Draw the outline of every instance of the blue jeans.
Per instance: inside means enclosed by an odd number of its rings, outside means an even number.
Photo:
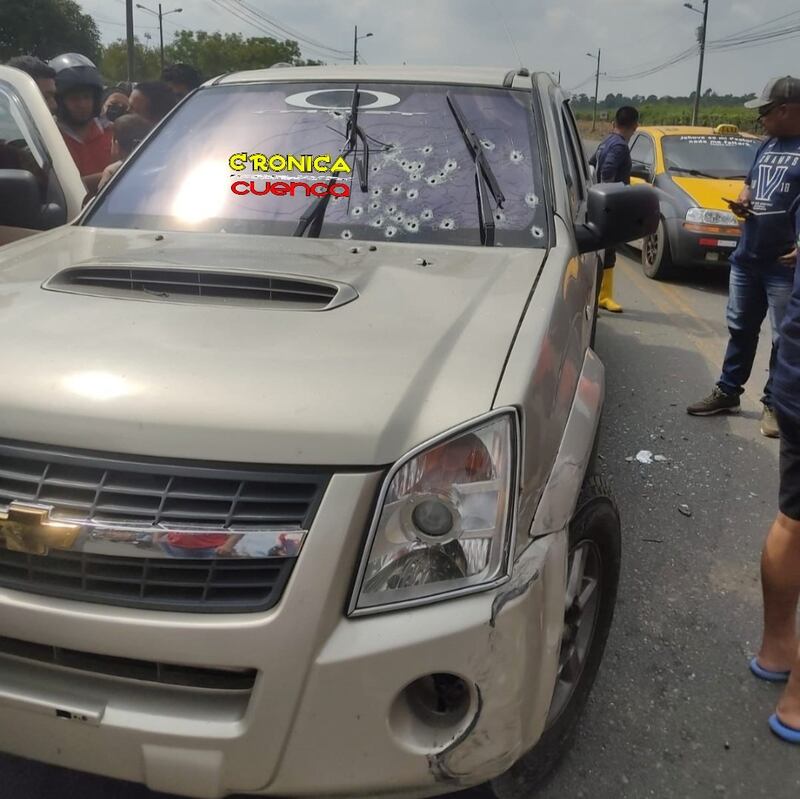
[[[776,358],[780,328],[792,290],[795,269],[779,264],[761,265],[749,267],[731,263],[727,322],[730,336],[720,378],[717,385],[728,394],[741,395],[751,374],[758,343],[762,323],[769,310],[772,339],[772,348],[769,366],[769,374],[761,401],[768,407],[772,408],[771,397],[772,375]]]

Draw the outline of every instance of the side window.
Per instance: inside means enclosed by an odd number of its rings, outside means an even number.
[[[561,114],[562,129],[565,146],[566,163],[569,181],[569,189],[573,212],[577,213],[579,207],[586,197],[586,187],[588,180],[588,169],[572,114],[567,103],[563,103]]]
[[[33,174],[39,186],[42,203],[54,203],[63,207],[64,201],[60,186],[52,170],[52,166],[27,111],[14,90],[9,84],[0,81],[0,169],[18,169],[25,170]],[[50,227],[55,221],[66,222],[66,217],[62,220],[49,220],[46,226]]]
[[[653,141],[647,135],[643,134],[639,134],[631,145],[631,160],[636,164],[646,167],[648,172],[652,172],[655,162]]]

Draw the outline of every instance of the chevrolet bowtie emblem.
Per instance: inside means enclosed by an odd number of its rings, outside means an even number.
[[[57,521],[51,518],[52,506],[19,502],[13,502],[6,508],[0,507],[0,545],[4,539],[5,549],[39,555],[46,555],[51,548],[60,549],[71,549],[81,529],[80,525]]]

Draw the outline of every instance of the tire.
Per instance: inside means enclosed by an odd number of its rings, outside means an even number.
[[[621,531],[618,510],[605,481],[596,475],[585,480],[576,512],[569,527],[569,554],[568,576],[575,563],[577,552],[584,552],[584,559],[590,553],[599,560],[590,568],[588,559],[585,564],[590,577],[594,573],[599,578],[594,592],[597,596],[593,626],[582,664],[568,696],[561,695],[562,681],[558,679],[546,728],[536,745],[506,772],[488,784],[491,795],[497,799],[530,799],[533,791],[543,786],[574,739],[579,718],[587,702],[598,672],[613,619],[619,579],[621,554]],[[565,614],[565,634],[567,629],[573,606]],[[562,644],[562,654],[568,645]]]
[[[643,239],[642,248],[642,266],[644,274],[651,279],[663,280],[675,273],[675,267],[671,254],[671,250],[667,233],[663,218],[662,218],[655,233]]]

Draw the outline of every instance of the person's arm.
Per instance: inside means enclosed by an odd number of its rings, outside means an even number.
[[[87,197],[92,198],[97,192],[99,184],[102,177],[102,172],[92,174],[83,176],[82,179],[87,190]]]

